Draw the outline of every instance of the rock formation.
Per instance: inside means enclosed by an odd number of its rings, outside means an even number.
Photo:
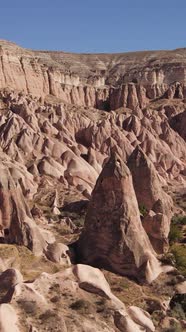
[[[173,129],[178,132],[181,137],[186,141],[186,133],[185,129],[186,123],[186,111],[185,111],[181,113],[176,115],[170,120],[170,124]]]
[[[61,243],[56,243],[56,242],[48,245],[46,250],[45,253],[47,258],[52,261],[58,263],[62,265],[67,266],[71,265],[69,256],[68,254],[69,250],[68,246],[65,245]]]
[[[134,111],[140,108],[144,108],[150,99],[154,99],[165,95],[168,98],[185,98],[185,92],[184,84],[186,67],[185,58],[185,49],[170,51],[144,52],[140,52],[120,54],[73,54],[62,52],[55,52],[33,51],[24,49],[12,43],[1,40],[0,45],[1,62],[0,63],[0,88],[9,87],[13,89],[39,96],[45,96],[50,94],[62,99],[65,103],[69,103],[81,106],[93,107],[105,110],[116,109],[122,106],[132,108]]]
[[[128,160],[128,166],[132,174],[133,181],[135,192],[138,202],[139,210],[144,210],[143,214],[144,212],[142,224],[146,231],[155,250],[159,253],[163,252],[168,246],[168,237],[172,215],[172,211],[173,203],[170,197],[163,191],[161,182],[155,169],[154,165],[152,163],[140,147],[138,145],[131,155]]]
[[[8,243],[16,243],[20,245],[24,245],[33,250],[35,254],[41,254],[43,250],[46,245],[46,235],[48,241],[50,241],[50,237],[39,229],[32,219],[29,209],[26,203],[19,185],[16,185],[7,167],[11,165],[4,164],[6,165],[0,164],[0,207],[1,217],[0,221],[1,233],[1,241]],[[51,236],[51,242],[53,239]]]
[[[0,330],[3,332],[20,332],[20,330],[18,327],[18,318],[14,309],[8,304],[0,304]]]
[[[118,156],[113,154],[104,167],[100,175],[94,188],[86,217],[84,229],[78,243],[78,249],[79,257],[84,263],[106,268],[118,273],[131,276],[140,279],[144,278],[150,282],[157,277],[161,270],[149,240],[141,224],[137,201],[132,181],[132,177],[129,170],[122,160]]]

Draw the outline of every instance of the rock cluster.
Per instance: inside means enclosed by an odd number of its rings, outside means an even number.
[[[19,245],[24,245],[31,249],[37,255],[42,253],[47,241],[53,241],[53,237],[43,231],[36,225],[31,216],[30,211],[26,202],[23,195],[20,185],[14,181],[8,167],[13,167],[12,163],[6,163],[6,162],[0,165],[0,212],[1,242],[10,243],[16,243]]]
[[[177,106],[170,103],[159,110],[145,109],[134,114],[129,110],[118,112],[103,113],[94,109],[88,113],[85,109],[72,108],[64,104],[43,102],[38,98],[20,93],[5,90],[0,92],[1,105],[0,128],[0,140],[2,173],[2,201],[1,205],[2,223],[2,241],[26,245],[38,254],[47,249],[47,244],[56,241],[48,232],[39,229],[33,220],[28,206],[35,204],[49,205],[52,213],[58,216],[63,205],[63,197],[59,190],[76,190],[77,194],[89,199],[97,179],[106,161],[112,153],[116,153],[128,166],[132,174],[135,194],[138,202],[138,208],[145,207],[146,212],[143,218],[143,226],[156,252],[161,253],[167,250],[167,241],[172,213],[172,202],[169,196],[163,191],[162,186],[173,180],[184,183],[186,149],[184,139],[173,128],[172,119],[182,113],[184,107],[182,103]],[[42,216],[40,212],[40,217],[35,216],[39,221]],[[43,194],[43,188],[47,191]],[[55,190],[52,184],[55,183]]]
[[[86,297],[86,292],[93,293],[107,299],[109,308],[113,312],[114,322],[119,331],[123,331],[130,332],[143,330],[149,332],[156,331],[149,314],[136,306],[130,306],[127,310],[124,304],[118,298],[113,295],[109,286],[101,271],[89,266],[79,264],[63,272],[59,272],[52,275],[44,273],[32,283],[25,283],[19,271],[12,269],[7,270],[0,274],[1,283],[0,288],[0,292],[3,289],[7,291],[6,296],[0,300],[0,327],[2,332],[18,332],[22,330],[22,325],[18,318],[17,310],[23,314],[25,310],[27,315],[32,314],[26,324],[27,328],[30,324],[30,331],[38,331],[38,323],[34,318],[36,311],[40,312],[40,320],[44,320],[42,324],[44,325],[42,330],[49,330],[54,328],[64,332],[71,331],[88,331],[92,323],[91,331],[101,331],[104,325],[104,331],[114,331],[113,322],[109,328],[109,325],[96,317],[96,324],[85,318],[74,325],[72,321],[66,321],[61,315],[62,311],[55,315],[51,303],[55,303],[59,301],[59,295],[55,289],[55,285],[58,285],[58,291],[60,290],[62,294],[66,291],[76,297],[77,293],[82,299],[80,303],[86,303],[83,298]],[[51,302],[48,295],[53,288],[55,292]],[[53,314],[56,321],[53,323]],[[78,318],[75,314],[74,321]]]

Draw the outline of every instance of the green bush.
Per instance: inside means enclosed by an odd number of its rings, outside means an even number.
[[[172,219],[171,223],[175,225],[183,225],[181,226],[186,225],[186,216],[178,215],[179,216],[174,216]]]
[[[181,230],[179,225],[173,223],[170,225],[169,240],[170,244],[172,244],[176,242],[181,240],[182,238],[182,230]]]
[[[185,276],[186,276],[186,246],[177,244],[175,244],[171,247],[171,251],[174,256],[175,260],[175,263],[177,268],[180,272],[182,274]]]
[[[179,320],[179,319],[184,320],[186,319],[186,318],[182,305],[180,303],[176,303],[174,307],[171,311],[171,316]]]
[[[140,205],[139,206],[139,210],[141,215],[144,217],[147,215],[148,211],[146,207],[144,207],[146,206],[142,204]]]

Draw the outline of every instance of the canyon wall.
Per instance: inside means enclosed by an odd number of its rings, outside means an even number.
[[[171,98],[185,98],[186,94],[185,83],[186,64],[182,58],[175,53],[173,62],[171,51],[160,57],[158,52],[146,52],[144,55],[139,52],[133,53],[129,60],[126,53],[122,54],[112,54],[108,55],[100,54],[90,55],[71,54],[60,52],[50,52],[30,51],[4,41],[0,41],[0,88],[10,88],[14,90],[22,91],[37,96],[53,95],[68,104],[73,104],[85,107],[92,107],[104,110],[114,110],[120,107],[126,107],[134,110],[145,107],[150,101],[160,97]]]

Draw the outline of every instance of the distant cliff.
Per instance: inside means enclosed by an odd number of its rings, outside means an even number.
[[[134,110],[138,108],[143,108],[148,104],[150,100],[162,97],[169,98],[185,98],[186,94],[185,88],[186,72],[186,49],[180,49],[172,51],[152,51],[116,54],[74,54],[62,52],[34,51],[25,49],[6,41],[0,41],[0,88],[11,88],[38,96],[45,96],[51,94],[61,99],[68,104],[75,104],[80,106],[93,107],[105,110],[113,110],[123,106]]]

